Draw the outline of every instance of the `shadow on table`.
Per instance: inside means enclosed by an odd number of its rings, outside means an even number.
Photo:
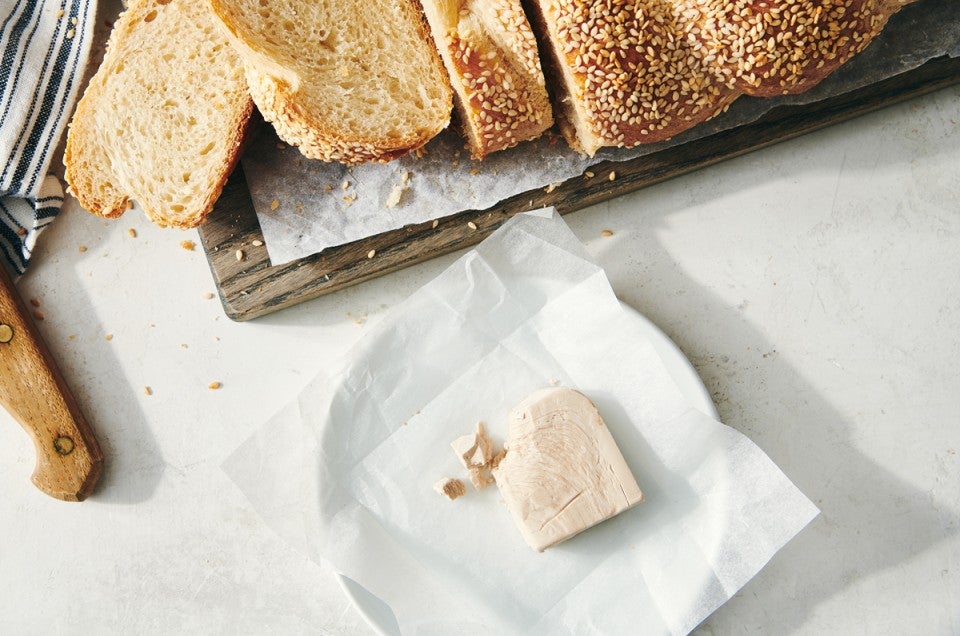
[[[821,515],[783,549],[752,581],[697,629],[702,633],[731,633],[758,628],[768,633],[789,633],[802,627],[820,605],[857,581],[901,564],[944,540],[946,532],[927,494],[857,450],[850,424],[785,359],[775,354],[776,344],[743,317],[741,310],[702,286],[677,267],[673,257],[658,240],[658,230],[678,208],[653,211],[638,201],[623,225],[631,226],[642,247],[637,253],[645,271],[656,272],[657,289],[646,289],[635,281],[611,281],[622,299],[662,327],[691,360],[713,395],[722,419],[754,440],[821,511]],[[698,313],[709,317],[709,327],[669,329],[690,306],[692,298]],[[760,382],[742,382],[744,362],[750,364],[755,356]],[[796,404],[803,395],[803,409],[787,410],[783,404]],[[737,611],[738,603],[749,603],[750,615]],[[611,215],[607,205],[599,207],[606,223]],[[733,348],[729,351],[716,351],[718,341]],[[713,190],[710,198],[722,198],[725,192]],[[741,361],[741,369],[729,366],[732,359]],[[682,205],[703,203],[694,197]],[[748,625],[743,622],[745,617],[756,621]],[[666,186],[683,188],[682,182]],[[658,203],[671,197],[658,197]]]
[[[104,457],[104,470],[89,500],[108,504],[130,504],[145,501],[154,493],[165,467],[163,457],[129,380],[123,373],[121,364],[110,346],[99,347],[96,354],[90,353],[91,347],[69,347],[64,342],[70,333],[83,340],[103,340],[104,334],[99,331],[100,318],[89,294],[77,293],[70,296],[71,315],[56,322],[47,321],[38,325],[84,416],[96,435]],[[110,232],[125,231],[120,227],[104,219],[102,231],[84,232],[81,239],[87,251],[62,254],[58,260],[42,253],[48,246],[63,243],[54,237],[61,232],[68,234],[73,230],[70,215],[87,215],[73,200],[65,208],[61,218],[47,230],[43,242],[38,244],[37,260],[59,270],[56,285],[63,289],[82,289],[84,285],[80,278],[81,262],[100,253],[99,245]],[[97,365],[98,375],[92,379],[82,351],[98,356]],[[70,381],[71,378],[91,378],[86,382]],[[32,275],[33,270],[28,270],[25,279]]]

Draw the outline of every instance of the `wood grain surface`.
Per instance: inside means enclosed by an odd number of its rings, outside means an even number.
[[[201,239],[227,316],[236,321],[249,320],[479,242],[515,214],[546,206],[555,206],[561,214],[565,214],[799,135],[960,82],[960,59],[937,58],[912,71],[849,93],[808,105],[776,108],[755,122],[630,161],[600,164],[589,169],[595,177],[574,177],[548,193],[543,189],[522,193],[485,210],[467,210],[438,220],[436,227],[430,222],[382,233],[283,265],[271,266],[262,234],[241,169],[234,172],[208,221],[200,229]],[[607,179],[611,169],[617,174],[615,181]]]
[[[71,501],[82,501],[92,492],[102,471],[103,459],[98,442],[79,409],[31,318],[26,307],[4,269],[0,265],[0,404],[23,426],[34,442],[36,453],[36,465],[32,480],[39,489],[55,498]]]

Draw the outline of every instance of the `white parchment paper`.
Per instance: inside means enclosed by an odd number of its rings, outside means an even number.
[[[777,551],[818,513],[814,506],[751,441],[734,430],[689,407],[632,313],[622,309],[605,276],[557,214],[549,212],[517,216],[400,305],[374,327],[330,374],[320,376],[226,460],[224,467],[267,523],[313,559],[323,559],[388,602],[405,634],[687,633],[742,587]],[[451,502],[433,492],[432,483],[445,476],[465,476],[448,443],[482,419],[498,444],[505,440],[508,409],[534,390],[556,384],[579,388],[596,403],[646,496],[642,504],[544,553],[527,548],[494,486]]]
[[[906,72],[938,56],[960,56],[960,13],[956,0],[920,0],[894,16],[882,34],[870,46],[815,89],[802,95],[771,99],[739,98],[727,113],[666,142],[630,149],[606,149],[589,159],[570,150],[564,142],[543,138],[491,156],[481,162],[470,161],[457,132],[448,129],[426,146],[423,158],[409,156],[387,164],[374,164],[351,168],[338,164],[307,160],[295,149],[282,145],[270,126],[263,125],[241,161],[272,263],[280,264],[339,245],[408,225],[443,217],[468,209],[485,209],[512,196],[580,175],[590,166],[604,160],[623,161],[754,121],[777,105],[815,102]],[[385,207],[395,188],[405,188],[397,206]]]

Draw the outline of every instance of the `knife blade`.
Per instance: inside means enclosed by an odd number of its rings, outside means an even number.
[[[7,272],[0,263],[0,403],[23,427],[31,437],[36,449],[36,466],[31,480],[39,489],[52,497],[68,501],[82,501],[92,492],[102,471],[103,459],[99,444],[76,403]]]

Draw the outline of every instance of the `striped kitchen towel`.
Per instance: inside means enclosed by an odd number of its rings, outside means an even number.
[[[25,270],[40,231],[50,223],[59,211],[63,200],[63,191],[58,179],[47,174],[50,161],[72,110],[88,59],[96,16],[97,0],[0,0],[0,169],[0,252],[14,272],[21,273]]]

